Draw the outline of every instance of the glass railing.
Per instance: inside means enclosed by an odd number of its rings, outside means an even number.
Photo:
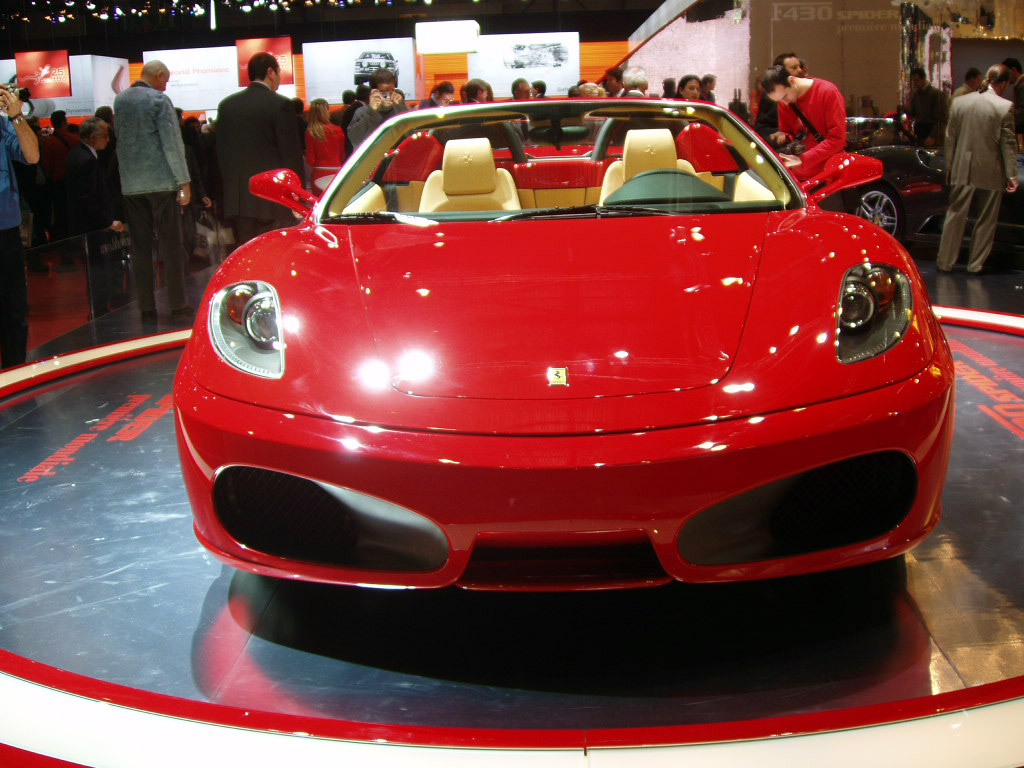
[[[27,363],[87,347],[191,325],[191,319],[171,321],[162,285],[159,243],[155,245],[157,321],[145,321],[138,310],[131,268],[131,239],[127,231],[100,230],[81,235],[25,248],[29,306],[28,320],[29,330]],[[186,288],[189,305],[197,307],[207,281],[231,244],[210,243],[201,227],[186,265]]]

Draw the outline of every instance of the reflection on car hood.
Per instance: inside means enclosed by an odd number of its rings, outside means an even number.
[[[748,213],[596,220],[441,223],[430,227],[354,226],[350,230],[365,312],[379,359],[389,361],[392,387],[416,396],[497,399],[549,399],[642,394],[708,386],[727,374],[741,339],[768,214]]]

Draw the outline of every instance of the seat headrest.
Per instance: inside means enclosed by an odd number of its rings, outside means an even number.
[[[451,139],[445,146],[442,164],[442,186],[446,195],[488,194],[494,192],[497,184],[495,166],[490,143],[487,138]]]
[[[626,135],[623,152],[623,160],[624,182],[641,173],[655,169],[676,168],[677,155],[674,141],[670,130],[666,128],[630,130]]]

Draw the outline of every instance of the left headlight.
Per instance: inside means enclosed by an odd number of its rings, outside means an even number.
[[[909,278],[899,269],[891,265],[864,263],[851,268],[844,275],[839,300],[837,315],[837,355],[841,363],[854,363],[880,355],[894,346],[904,337],[913,313],[913,298]]]
[[[209,325],[213,346],[225,361],[247,373],[268,378],[279,378],[283,375],[285,345],[282,333],[280,305],[276,291],[270,284],[262,281],[248,281],[231,285],[218,292],[211,303]]]

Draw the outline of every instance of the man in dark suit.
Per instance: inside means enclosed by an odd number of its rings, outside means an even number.
[[[294,218],[289,210],[278,204],[256,197],[249,192],[249,181],[252,176],[268,170],[290,168],[301,177],[303,172],[302,149],[296,129],[295,114],[288,99],[276,93],[281,79],[279,66],[273,54],[262,52],[254,55],[248,62],[248,71],[251,82],[247,88],[222,100],[218,108],[216,152],[223,181],[225,215],[234,221],[238,242],[242,243],[260,234],[293,224]]]
[[[109,124],[99,117],[91,117],[81,123],[79,136],[82,141],[69,151],[67,162],[67,196],[69,231],[71,235],[85,235],[90,302],[93,320],[116,306],[115,294],[123,292],[124,275],[120,257],[112,252],[107,252],[112,240],[117,238],[111,231],[120,233],[125,230],[124,224],[116,218],[114,201],[108,182],[107,170],[102,165],[100,155],[109,143]]]
[[[352,153],[354,148],[348,135],[348,129],[351,122],[359,110],[367,105],[369,101],[371,89],[367,83],[361,83],[356,88],[353,101],[347,105],[335,124],[339,125],[343,130],[345,134],[345,143],[346,157]]]
[[[619,67],[615,67],[607,71],[605,77],[604,86],[609,97],[623,97],[627,95],[627,90],[624,86],[623,80],[624,72],[623,68]]]
[[[984,84],[985,90],[964,95],[954,100],[946,132],[945,149],[950,184],[949,203],[936,262],[938,270],[946,272],[951,271],[960,251],[967,216],[972,198],[977,192],[981,209],[972,234],[967,272],[980,273],[991,250],[1003,191],[1014,193],[1018,187],[1016,149],[1013,119],[1013,104],[1002,96],[1010,85],[1010,72],[1003,64],[989,67]]]
[[[122,222],[115,220],[113,203],[106,176],[98,158],[98,153],[105,149],[109,141],[109,126],[101,118],[91,117],[81,123],[79,135],[81,142],[69,150],[67,162],[67,197],[70,234],[77,235],[108,228],[118,231],[125,229]]]

